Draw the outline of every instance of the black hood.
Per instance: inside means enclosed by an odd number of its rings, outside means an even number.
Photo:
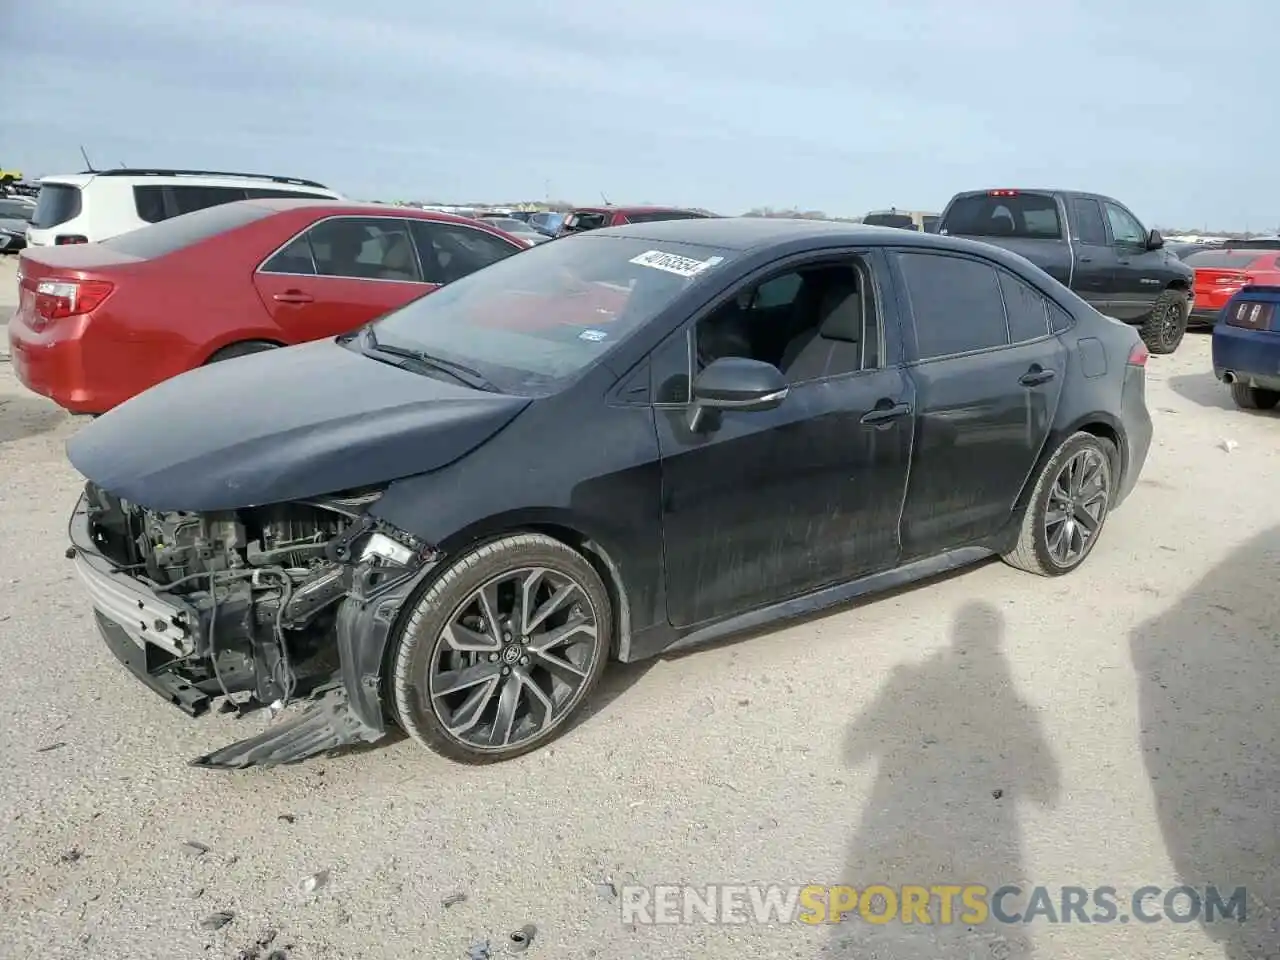
[[[465,455],[510,422],[531,400],[476,390],[379,362],[332,341],[321,341],[215,363],[167,380],[97,418],[67,442],[67,454],[74,467],[89,480],[125,500],[157,510],[216,511],[301,499],[385,482],[438,469]]]

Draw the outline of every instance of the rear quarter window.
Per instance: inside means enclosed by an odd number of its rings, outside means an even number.
[[[945,215],[942,227],[950,235],[977,237],[1009,237],[1031,239],[1062,239],[1062,231],[1056,200],[1048,194],[1021,193],[1013,196],[992,196],[988,194],[965,195],[956,199]]]
[[[82,197],[80,188],[71,184],[42,184],[38,197],[36,209],[31,221],[32,226],[38,229],[46,229],[58,226],[79,216],[82,210]]]
[[[240,202],[221,205],[174,217],[103,241],[102,246],[130,255],[146,259],[160,257],[203,241],[222,233],[245,226],[269,215],[274,211],[252,203]]]

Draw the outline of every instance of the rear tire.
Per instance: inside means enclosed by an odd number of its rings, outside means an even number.
[[[1172,354],[1179,346],[1187,329],[1188,319],[1187,296],[1185,291],[1170,289],[1164,291],[1157,299],[1151,311],[1142,322],[1139,328],[1140,335],[1151,354],[1162,355]]]
[[[266,341],[245,341],[238,343],[232,344],[217,351],[205,362],[209,364],[279,348],[279,344]]]
[[[1246,410],[1270,410],[1275,408],[1280,401],[1280,392],[1251,386],[1243,383],[1235,382],[1230,385],[1232,398],[1238,408]]]
[[[1105,526],[1115,487],[1114,477],[1119,453],[1110,441],[1085,432],[1077,432],[1067,439],[1042,467],[1021,519],[1017,544],[1001,558],[1011,566],[1045,577],[1061,576],[1078,568],[1091,552]]]

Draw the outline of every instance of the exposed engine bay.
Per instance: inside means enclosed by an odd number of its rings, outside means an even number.
[[[88,483],[85,498],[93,544],[123,574],[146,584],[156,595],[188,612],[186,616],[127,625],[146,651],[148,674],[172,674],[182,695],[169,698],[194,716],[221,694],[224,710],[285,703],[308,694],[338,674],[337,622],[341,601],[354,594],[363,598],[375,593],[379,582],[405,574],[423,559],[414,540],[381,530],[364,516],[364,507],[377,499],[376,493],[354,493],[316,501],[272,505],[221,513],[156,512],[127,503]]]

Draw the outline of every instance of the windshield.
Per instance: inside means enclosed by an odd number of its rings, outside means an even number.
[[[379,344],[417,351],[474,368],[503,391],[547,393],[580,374],[658,314],[707,271],[732,258],[733,251],[703,246],[594,235],[590,233],[532,247],[455,281],[381,318],[372,328]]]
[[[867,225],[891,227],[901,229],[915,229],[914,220],[909,215],[893,214],[871,214],[864,217],[863,223]]]
[[[1242,251],[1220,250],[1201,250],[1191,253],[1184,254],[1182,259],[1195,268],[1240,269],[1245,269],[1261,257],[1257,250]]]
[[[0,219],[15,219],[28,221],[32,219],[35,209],[34,205],[18,201],[6,200],[0,200]]]
[[[587,231],[601,228],[606,225],[607,214],[597,212],[576,212],[568,215],[564,220],[562,226],[565,231]]]

